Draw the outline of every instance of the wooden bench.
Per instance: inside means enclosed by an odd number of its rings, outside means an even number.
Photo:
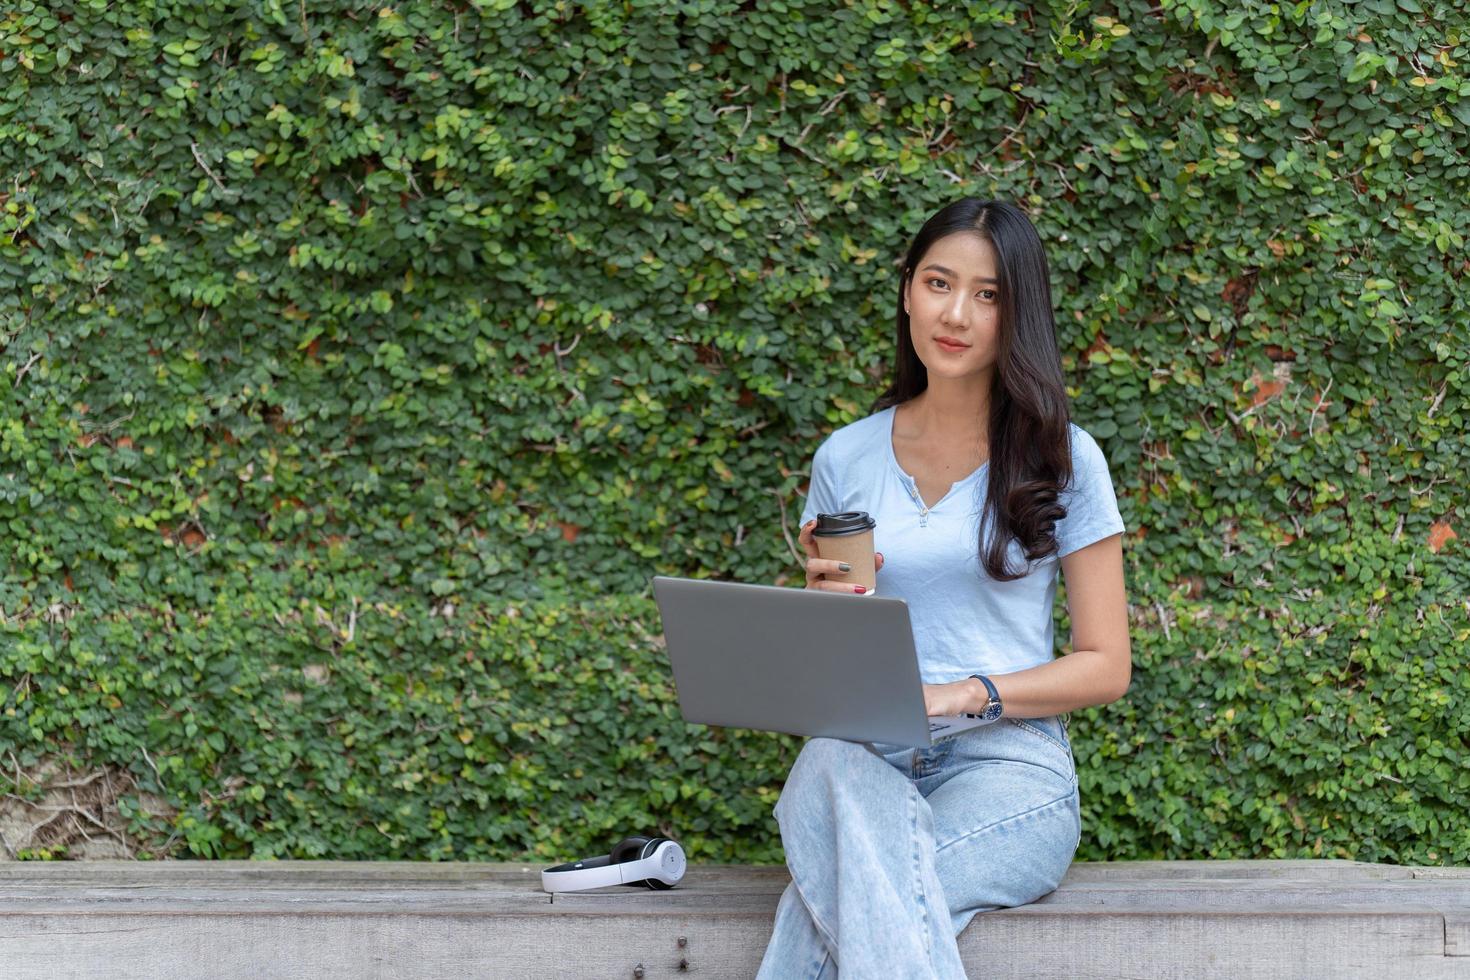
[[[577,978],[752,977],[758,967],[788,875],[786,868],[693,864],[679,887],[668,891],[622,888],[550,896],[539,889],[539,866],[511,864],[368,862],[91,862],[0,862],[0,975],[10,980],[73,977],[197,978],[436,977]],[[1126,977],[1447,978],[1470,979],[1470,869],[1399,867],[1342,860],[1075,863],[1060,889],[1033,905],[977,915],[959,941],[971,977],[1119,978]]]

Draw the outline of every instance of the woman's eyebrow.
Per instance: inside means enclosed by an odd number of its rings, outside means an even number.
[[[947,268],[940,265],[931,263],[919,271],[924,271],[929,269],[933,269],[953,278],[960,278],[958,274]],[[975,281],[996,284],[998,285],[998,280],[994,278],[984,277],[980,277]]]

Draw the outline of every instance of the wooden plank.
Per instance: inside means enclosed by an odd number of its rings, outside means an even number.
[[[249,910],[286,911],[312,907],[333,912],[399,903],[416,912],[472,908],[528,914],[573,911],[661,914],[673,909],[759,911],[773,906],[790,879],[785,867],[695,866],[674,891],[617,888],[549,895],[539,888],[539,875],[522,868],[473,873],[450,867],[334,867],[312,876],[307,868],[278,865],[260,869],[240,868],[236,862],[192,862],[185,875],[160,863],[112,862],[88,876],[89,864],[61,863],[0,875],[0,913],[116,906],[131,911]],[[1199,877],[1216,869],[1198,866],[1188,878],[1173,869],[1150,880],[1140,873],[1069,876],[1058,890],[1031,906],[1061,905],[1144,909],[1281,908],[1323,908],[1419,901],[1445,908],[1470,908],[1470,872],[1433,878],[1321,875],[1313,868],[1300,869],[1304,877],[1283,877],[1291,868],[1270,868],[1273,877],[1245,877],[1226,867],[1226,877]]]
[[[698,975],[711,979],[754,976],[771,930],[770,914],[728,914],[717,918],[672,914],[655,919],[611,913],[536,917],[464,915],[362,915],[92,916],[25,916],[0,920],[0,960],[13,980],[47,980],[59,976],[193,980],[201,971],[200,951],[206,951],[209,976],[222,978],[371,977],[514,977],[518,980],[627,977],[641,964],[646,978]],[[1006,910],[978,915],[959,942],[968,975],[979,977],[1048,977],[1101,980],[1129,977],[1233,978],[1252,975],[1427,980],[1464,979],[1464,960],[1444,957],[1441,916],[1385,909],[1358,913],[1188,914],[1053,911],[1053,915],[1019,915]]]
[[[245,883],[249,884],[307,882],[373,883],[393,880],[408,885],[453,882],[529,882],[539,887],[541,866],[522,864],[453,862],[259,861],[240,860],[218,861],[142,861],[110,860],[102,861],[26,862],[0,862],[0,886],[36,881],[46,883],[80,882],[97,885],[114,879],[132,883],[206,882],[212,884]]]
[[[36,881],[43,883],[82,882],[95,885],[117,877],[129,883],[206,882],[212,885],[231,882],[288,884],[293,882],[374,883],[389,880],[411,885],[456,882],[526,882],[538,889],[542,866],[520,863],[283,861],[174,861],[144,862],[111,860],[79,862],[0,862],[0,886]],[[1470,878],[1470,868],[1403,867],[1339,860],[1075,862],[1070,868],[1063,885],[1094,881],[1114,880],[1295,878],[1313,880],[1443,878]],[[768,883],[786,876],[785,865],[732,865],[691,862],[691,870],[709,871],[739,887],[753,881]]]
[[[1318,880],[1359,879],[1405,879],[1414,877],[1414,868],[1335,859],[1265,859],[1261,860],[1198,860],[1073,863],[1064,879],[1064,884],[1086,881],[1115,880],[1152,880],[1176,878],[1243,879],[1270,879],[1283,877]],[[1456,869],[1469,877],[1470,869]]]
[[[1445,937],[1445,956],[1450,957],[1470,957],[1470,910],[1463,907],[1444,911]],[[1470,965],[1463,967],[1466,976],[1470,976]]]
[[[698,973],[708,977],[753,976],[769,937],[777,901],[790,879],[784,866],[696,865],[673,891],[622,888],[552,895],[540,891],[540,865],[378,862],[110,862],[0,863],[0,958],[6,979],[76,975],[163,978],[199,976],[198,949],[209,950],[209,973],[217,977],[392,976],[628,977],[640,962],[647,978]],[[1060,889],[1033,905],[978,914],[959,941],[971,976],[1111,978],[1126,976],[1232,977],[1267,973],[1292,977],[1470,977],[1470,869],[1406,868],[1337,861],[1199,862],[1075,864]]]
[[[1011,909],[977,915],[959,941],[966,968],[973,976],[1030,976],[1069,977],[1079,980],[1115,980],[1120,977],[1211,977],[1280,976],[1291,978],[1465,978],[1464,968],[1443,955],[1443,917],[1432,910],[1380,909],[1309,911],[1277,910],[1267,915],[1246,912],[1166,913],[1115,911],[1080,915],[1073,909],[1052,908],[1049,913],[1018,915]]]
[[[1417,902],[1470,908],[1470,880],[1429,881],[1412,879],[1360,882],[1332,882],[1328,887],[1318,882],[1295,880],[1206,881],[1174,880],[1147,883],[1129,882],[1090,883],[1070,886],[1064,883],[1058,890],[1032,904],[1067,907],[1094,906],[1164,909],[1241,909],[1246,911],[1296,907],[1320,907],[1343,908],[1365,905],[1391,905],[1397,902]]]
[[[1416,866],[1406,867],[1415,878],[1441,879],[1454,878],[1465,878],[1470,877],[1470,867]]]

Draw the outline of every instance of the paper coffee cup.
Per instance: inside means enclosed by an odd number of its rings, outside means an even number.
[[[824,576],[826,580],[865,585],[865,595],[876,595],[876,576],[874,542],[875,520],[866,512],[844,512],[835,514],[818,514],[816,525],[812,533],[820,557],[849,563],[852,571],[845,573],[827,572]]]

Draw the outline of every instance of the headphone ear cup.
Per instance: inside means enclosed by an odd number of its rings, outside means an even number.
[[[623,839],[615,845],[610,854],[610,863],[614,865],[636,860],[643,856],[643,846],[653,838],[641,835],[633,835]]]
[[[610,863],[614,865],[638,860],[645,854],[644,847],[652,838],[642,835],[632,835],[621,840],[613,849],[610,856]],[[646,886],[647,880],[624,881],[623,886]]]
[[[659,844],[669,839],[657,836],[634,835],[623,839],[613,849],[610,856],[610,864],[616,864],[638,860],[652,855]],[[673,887],[653,878],[647,878],[622,883],[631,886],[643,886],[652,889],[665,890]]]
[[[671,842],[671,838],[656,836],[648,839],[640,856],[647,857],[655,853],[661,843]],[[653,877],[642,880],[648,888],[656,890],[669,890],[675,886]]]

